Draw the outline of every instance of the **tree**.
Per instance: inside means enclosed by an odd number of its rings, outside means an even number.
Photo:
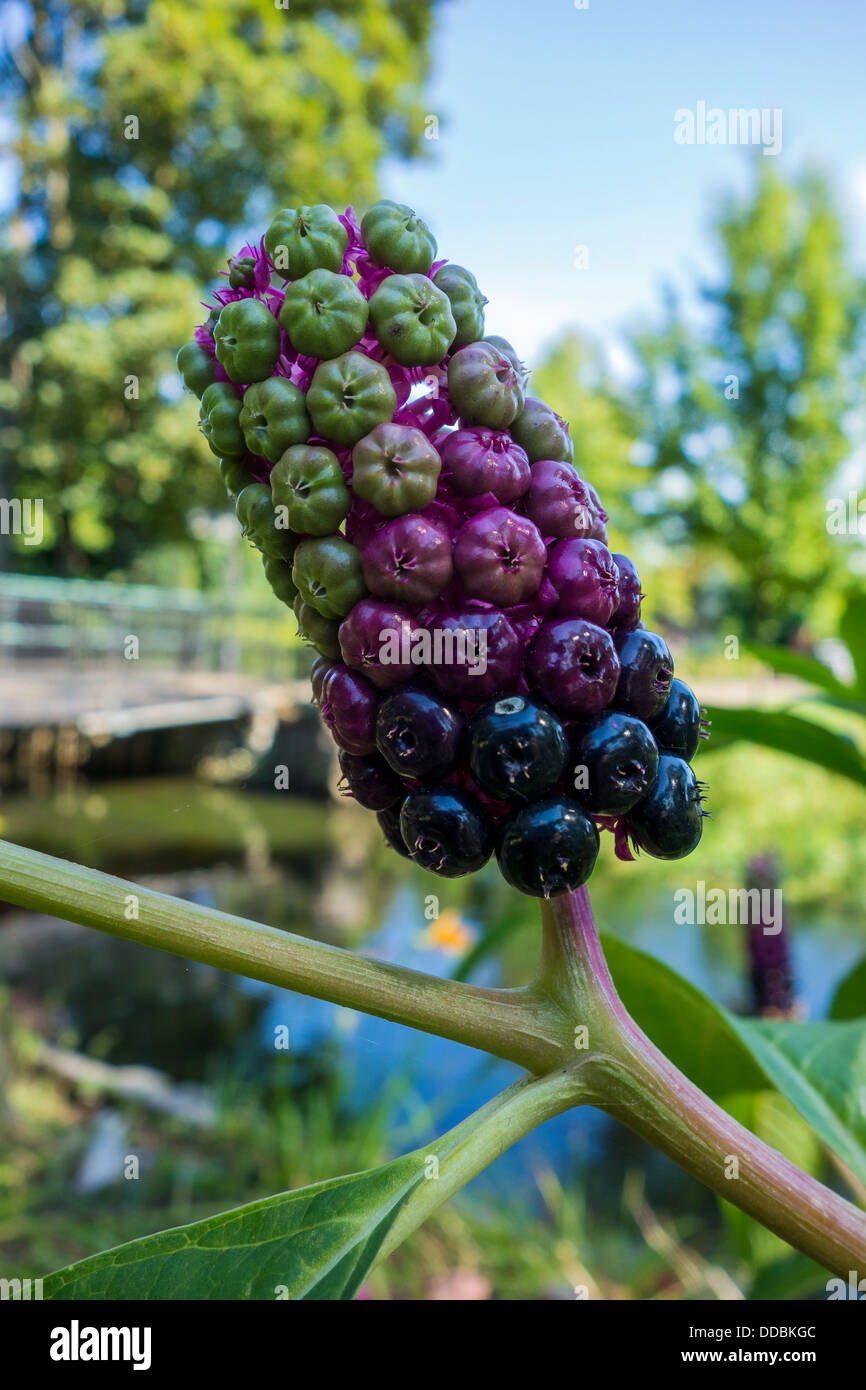
[[[647,512],[669,544],[700,548],[705,576],[698,597],[709,617],[735,619],[743,636],[783,641],[802,623],[820,589],[843,584],[848,550],[827,528],[827,494],[852,450],[845,416],[862,390],[863,286],[848,267],[841,228],[825,182],[813,173],[788,184],[762,160],[756,187],[747,200],[729,202],[717,227],[724,265],[719,284],[701,292],[706,313],[698,324],[689,323],[673,293],[668,293],[663,327],[638,334],[633,342],[642,366],[636,405],[646,450]]]
[[[17,170],[17,204],[4,220],[0,264],[5,293],[0,402],[12,476],[0,479],[0,494],[44,499],[45,541],[38,547],[14,543],[20,568],[99,576],[122,570],[155,543],[191,542],[188,519],[192,505],[226,504],[211,455],[189,426],[195,403],[179,397],[173,355],[200,319],[199,285],[215,273],[248,226],[282,205],[375,197],[377,164],[387,152],[409,157],[419,152],[424,113],[420,103],[431,23],[431,0],[293,0],[285,6],[240,0],[48,0],[25,7],[23,23],[0,58],[11,107],[10,153]]]

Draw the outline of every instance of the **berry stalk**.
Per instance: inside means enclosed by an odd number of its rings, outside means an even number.
[[[741,1125],[698,1088],[660,1052],[632,1018],[618,995],[604,956],[586,887],[541,904],[545,938],[539,984],[589,1030],[593,1103],[614,1116],[732,1204],[741,1208],[796,1248],[844,1278],[866,1261],[866,1214],[804,1172]],[[727,1177],[735,1157],[737,1177]]]

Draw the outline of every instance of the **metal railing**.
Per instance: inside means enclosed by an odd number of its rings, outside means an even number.
[[[169,589],[158,586],[32,576],[4,572],[0,574],[0,649],[5,665],[52,660],[76,666],[109,663],[133,650],[142,663],[178,670],[236,671],[283,680],[299,675],[310,666],[307,651],[295,634],[294,615],[275,601],[268,608],[254,609],[186,589]]]

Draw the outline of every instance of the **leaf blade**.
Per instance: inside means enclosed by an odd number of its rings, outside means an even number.
[[[766,1089],[767,1082],[790,1101],[824,1143],[836,1153],[861,1180],[866,1182],[866,1114],[859,1103],[860,1087],[866,1092],[866,1019],[809,1023],[766,1021],[736,1017],[661,962],[618,939],[605,936],[604,945],[615,981],[627,1008],[646,1033],[689,1078],[721,1105],[731,1093]]]
[[[200,1221],[145,1237],[81,1261],[47,1277],[44,1284],[45,1299],[274,1299],[282,1288],[289,1299],[344,1301],[354,1297],[405,1200],[423,1179],[423,1165],[417,1154],[409,1154],[381,1167],[280,1194]]]
[[[855,782],[859,786],[866,787],[866,760],[852,741],[816,723],[785,711],[779,711],[713,706],[707,710],[713,726],[713,734],[725,741],[746,740],[812,763]]]

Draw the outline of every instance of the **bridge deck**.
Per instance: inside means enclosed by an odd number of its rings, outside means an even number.
[[[88,738],[122,737],[143,730],[235,720],[262,713],[290,719],[297,706],[310,700],[308,680],[274,681],[226,671],[180,671],[146,667],[136,662],[74,669],[67,664],[38,661],[11,665],[0,674],[0,730],[75,727]]]

